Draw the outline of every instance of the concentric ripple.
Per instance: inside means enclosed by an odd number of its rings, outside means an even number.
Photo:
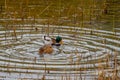
[[[119,30],[115,35],[114,33],[110,31],[98,30],[93,30],[86,28],[71,27],[65,26],[61,26],[55,30],[55,32],[50,34],[50,36],[55,37],[59,35],[63,37],[64,44],[58,49],[59,48],[54,47],[54,51],[51,55],[45,54],[44,57],[40,57],[38,53],[39,48],[44,45],[43,37],[45,34],[41,32],[43,27],[40,27],[43,25],[35,25],[37,26],[39,31],[37,33],[33,33],[35,32],[33,29],[30,35],[29,31],[30,31],[29,27],[24,30],[25,34],[20,35],[22,34],[17,35],[18,40],[16,42],[13,35],[12,37],[8,35],[5,37],[6,32],[2,30],[1,32],[0,30],[0,42],[1,46],[0,55],[0,79],[9,80],[25,80],[35,80],[42,79],[44,76],[46,80],[78,80],[82,78],[82,79],[89,80],[93,80],[98,77],[99,73],[101,69],[100,66],[104,67],[104,72],[106,73],[106,77],[107,76],[114,74],[111,72],[115,69],[114,63],[115,51],[119,53],[120,51],[119,44],[120,46],[120,35]],[[55,28],[57,26],[50,26],[51,30]],[[19,33],[23,30],[18,30],[15,32]],[[11,31],[7,31],[12,34],[12,29]],[[120,68],[118,67],[117,67],[118,71]],[[46,27],[48,26],[43,26]]]

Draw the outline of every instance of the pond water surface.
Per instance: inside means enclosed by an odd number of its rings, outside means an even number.
[[[105,30],[99,30],[95,29],[83,28],[64,26],[60,26],[60,28],[56,29],[54,33],[50,33],[49,35],[53,37],[55,37],[59,35],[63,37],[64,44],[58,49],[54,46],[54,51],[51,55],[45,54],[44,57],[40,57],[38,53],[39,48],[44,45],[43,36],[47,34],[41,32],[42,31],[43,25],[35,25],[38,27],[38,31],[35,31],[35,29],[30,30],[32,29],[29,27],[27,27],[23,30],[19,29],[15,32],[18,33],[17,37],[18,41],[15,41],[15,37],[9,35],[14,31],[12,30],[5,31],[1,25],[0,29],[1,27],[0,36],[0,79],[7,80],[25,80],[23,79],[30,80],[37,80],[43,78],[44,76],[46,80],[64,80],[62,79],[68,80],[66,79],[73,80],[77,80],[82,79],[89,80],[93,80],[98,77],[99,74],[102,69],[104,71],[106,76],[113,75],[112,71],[115,69],[114,60],[116,53],[118,53],[117,59],[118,58],[119,60],[120,56],[119,57],[120,49],[120,28],[116,28],[117,30],[116,35],[114,32]],[[57,26],[50,25],[50,29],[53,29]],[[105,69],[98,67],[100,66],[104,66],[106,68]],[[24,34],[20,34],[20,32],[24,32]],[[119,70],[120,68],[118,65],[117,69]],[[45,26],[43,27],[48,27],[46,26]]]

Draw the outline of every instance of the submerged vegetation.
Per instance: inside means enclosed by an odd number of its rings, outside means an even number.
[[[120,0],[0,0],[0,79],[25,80],[83,80],[119,80],[120,78],[120,25],[119,21],[120,21],[119,11],[120,5],[119,6]],[[53,54],[49,55],[44,55],[44,57],[40,57],[38,54],[39,48],[44,45],[42,37],[46,35],[53,37],[55,37],[60,34],[63,38],[64,44],[60,49],[53,48],[54,50]],[[60,52],[58,55],[58,51]]]

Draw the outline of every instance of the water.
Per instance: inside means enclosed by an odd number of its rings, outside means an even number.
[[[103,70],[106,74],[106,76],[114,74],[109,71],[113,71],[115,67],[114,65],[114,61],[113,61],[115,54],[115,52],[120,53],[120,47],[119,49],[120,41],[120,34],[119,30],[120,28],[117,28],[118,31],[115,36],[114,32],[110,31],[93,29],[64,26],[60,26],[60,28],[55,30],[54,33],[51,33],[50,36],[54,37],[58,35],[62,36],[63,38],[64,43],[60,48],[61,52],[59,53],[58,54],[58,49],[54,48],[54,53],[50,55],[46,54],[45,53],[44,57],[40,57],[38,53],[39,48],[44,45],[43,40],[43,38],[41,38],[45,35],[44,31],[43,33],[41,32],[42,28],[41,25],[35,25],[38,27],[38,31],[36,32],[33,28],[32,32],[30,27],[24,28],[26,29],[23,31],[27,33],[20,35],[22,34],[17,35],[18,40],[16,42],[14,36],[7,35],[13,32],[12,30],[7,31],[6,33],[1,25],[0,38],[0,66],[0,79],[9,80],[11,80],[28,79],[26,80],[41,79],[44,75],[47,80],[51,79],[54,80],[60,80],[64,78],[69,78],[73,80],[76,79],[80,80],[78,79],[92,80],[98,77],[98,75],[102,69],[103,68],[99,68],[99,66],[105,66],[107,67]],[[50,25],[50,29],[53,29],[57,26]],[[18,33],[22,32],[22,30],[18,29],[15,31]],[[110,59],[107,63],[106,59]],[[5,37],[5,32],[6,34],[7,37]],[[119,66],[117,68],[119,71]],[[48,26],[43,26],[46,27]],[[74,31],[74,36],[73,34]]]

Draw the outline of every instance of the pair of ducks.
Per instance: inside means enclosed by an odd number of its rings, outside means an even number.
[[[58,36],[57,35],[56,39],[44,36],[44,39],[45,45],[43,46],[39,49],[39,53],[40,55],[47,54],[52,54],[54,50],[53,51],[53,46],[61,46],[63,44],[62,37]]]

